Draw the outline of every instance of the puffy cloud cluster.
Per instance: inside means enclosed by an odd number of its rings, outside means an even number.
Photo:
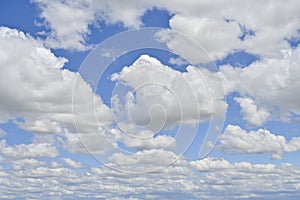
[[[268,199],[296,199],[299,195],[300,168],[289,164],[282,164],[278,166],[270,164],[253,164],[245,162],[231,163],[225,160],[213,158],[206,158],[206,159],[194,161],[189,164],[178,166],[170,166],[154,173],[136,174],[119,172],[105,167],[97,167],[81,172],[61,166],[37,166],[33,168],[16,168],[12,170],[0,169],[0,186],[2,198],[17,198],[21,197],[28,198],[85,198],[83,197],[110,199],[157,199],[161,198],[170,199],[180,199],[184,198],[193,199]]]
[[[194,124],[201,121],[210,119],[211,115],[221,118],[225,113],[227,105],[224,99],[224,92],[221,78],[216,74],[204,68],[197,68],[189,65],[186,72],[180,72],[162,64],[160,61],[147,55],[143,55],[130,66],[123,68],[121,72],[112,76],[112,80],[116,81],[133,89],[134,93],[129,90],[126,94],[126,99],[121,106],[120,101],[117,95],[113,97],[115,108],[122,107],[126,109],[121,114],[117,108],[115,113],[119,115],[129,114],[128,118],[132,120],[135,124],[144,126],[155,130],[180,124]]]
[[[251,124],[256,125],[261,125],[266,121],[270,119],[275,120],[287,120],[291,119],[291,114],[300,114],[300,101],[298,93],[298,89],[300,86],[300,70],[299,66],[300,62],[300,48],[289,50],[282,50],[282,56],[277,58],[266,58],[254,63],[247,67],[243,68],[236,68],[227,65],[221,67],[221,72],[225,77],[224,82],[225,86],[229,92],[238,92],[243,97],[234,99],[240,104],[245,119]]]
[[[13,146],[8,146],[5,140],[1,140],[0,143],[0,152],[1,156],[3,156],[7,158],[14,159],[34,158],[48,157],[51,158],[56,157],[59,153],[57,149],[49,144],[50,143],[36,144],[21,144]]]
[[[224,132],[220,137],[220,143],[218,147],[219,148],[225,151],[245,154],[250,153],[254,154],[271,153],[272,155],[272,159],[282,159],[282,154],[290,152],[300,151],[300,137],[296,137],[292,138],[288,143],[284,136],[272,134],[271,132],[267,130],[261,129],[254,131],[247,132],[238,126],[228,125]]]
[[[95,143],[95,135],[90,135],[97,133],[99,127],[109,125],[112,120],[110,109],[102,102],[101,98],[93,93],[89,85],[77,74],[62,68],[67,59],[57,57],[48,49],[43,46],[42,42],[31,37],[22,32],[4,27],[0,27],[0,74],[1,78],[0,83],[0,122],[6,122],[11,119],[19,126],[26,130],[34,133],[53,134],[59,135],[65,133],[66,135],[71,134],[72,136],[68,137],[64,136],[65,139],[74,138],[65,142],[69,145],[73,141],[79,140],[78,135],[74,134],[78,132],[82,134],[81,138],[89,139]],[[99,133],[99,137],[105,138],[105,131]],[[73,110],[72,105],[74,104],[82,110]],[[76,86],[77,91],[76,96],[73,96],[73,88]],[[74,117],[78,123],[74,125]],[[105,148],[98,145],[105,152]],[[106,145],[109,148],[113,147]]]
[[[258,0],[243,2],[242,3],[236,0],[212,2],[208,0],[200,1],[189,0],[183,3],[179,0],[168,2],[164,2],[156,0],[148,1],[141,1],[135,0],[130,2],[124,3],[114,0],[112,1],[82,0],[74,2],[68,2],[60,0],[51,1],[47,0],[33,0],[41,10],[40,17],[45,20],[45,25],[51,29],[50,35],[48,37],[48,43],[52,46],[61,48],[82,50],[86,49],[87,36],[90,32],[90,26],[93,25],[97,27],[98,21],[104,21],[108,24],[114,24],[121,23],[126,27],[138,27],[142,25],[142,17],[146,11],[155,8],[166,10],[173,15],[169,23],[172,30],[183,32],[204,46],[213,59],[224,57],[229,52],[235,49],[243,49],[254,54],[269,56],[274,56],[278,55],[278,49],[287,48],[289,45],[285,38],[297,37],[297,31],[299,27],[299,13],[297,8],[300,6],[298,0],[290,0],[283,2],[279,0],[262,2]],[[184,52],[179,50],[185,43],[174,37],[175,40],[169,41],[172,49],[185,55],[195,54],[192,49],[184,48]],[[204,60],[198,59],[198,61],[208,61],[206,56]],[[180,44],[175,45],[176,39]],[[68,14],[72,12],[72,17]]]

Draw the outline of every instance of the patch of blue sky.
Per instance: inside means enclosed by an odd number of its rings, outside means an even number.
[[[250,65],[256,61],[257,61],[261,58],[257,55],[254,55],[243,50],[239,50],[231,53],[227,55],[224,59],[218,60],[214,63],[218,66],[224,65],[228,64],[233,66],[234,67],[245,67]]]
[[[240,29],[242,32],[242,33],[239,37],[240,40],[244,41],[247,37],[254,36],[255,34],[256,33],[252,30],[247,28],[245,25],[239,24]]]
[[[286,40],[292,48],[297,48],[299,46],[300,42],[300,29],[298,29],[296,34],[289,38],[286,38]]]
[[[0,6],[0,22],[1,26],[6,26],[8,27],[17,29],[35,36],[44,37],[38,33],[46,29],[42,28],[44,27],[37,26],[37,24],[43,22],[38,18],[39,12],[36,6],[37,5],[31,4],[29,0],[2,0],[1,3],[6,6]]]
[[[6,135],[3,139],[5,139],[7,143],[7,144],[11,145],[20,144],[30,144],[32,139],[33,135],[32,133],[24,130],[17,125],[11,120],[5,123],[1,124],[0,123],[0,128],[4,130],[7,134]]]
[[[172,16],[168,11],[155,8],[151,10],[149,10],[143,15],[142,20],[143,23],[145,27],[155,27],[166,28],[170,28],[169,24],[169,20]]]

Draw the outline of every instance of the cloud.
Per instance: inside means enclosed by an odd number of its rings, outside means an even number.
[[[267,130],[261,129],[254,131],[247,132],[238,126],[228,125],[219,139],[220,143],[217,148],[221,149],[226,152],[231,152],[245,154],[253,154],[272,153],[272,159],[282,159],[282,155],[285,153],[300,151],[300,138],[296,137],[292,138],[288,143],[284,136],[272,134],[271,132]]]
[[[81,162],[77,162],[69,158],[62,158],[62,159],[68,167],[78,169],[84,168],[85,167]]]
[[[119,139],[119,131],[115,129],[100,129],[93,132],[80,133],[76,134],[70,133],[65,133],[63,136],[63,145],[65,149],[74,154],[103,154],[109,150],[115,149],[117,146],[116,140],[117,142]]]
[[[127,147],[134,148],[140,150],[160,149],[162,148],[169,147],[173,147],[173,149],[176,145],[176,141],[175,138],[172,137],[167,135],[157,135],[155,138],[152,134],[151,136],[144,138],[127,137],[124,139],[124,143]]]
[[[13,170],[31,169],[38,168],[36,167],[41,167],[47,165],[47,163],[42,161],[37,160],[37,159],[30,158],[27,158],[23,159],[10,161]]]
[[[20,127],[28,131],[35,133],[51,134],[55,133],[58,137],[62,133],[71,134],[78,132],[83,133],[97,132],[98,128],[108,126],[112,121],[111,110],[104,104],[99,96],[94,94],[89,85],[81,78],[79,74],[63,69],[64,64],[67,60],[63,58],[56,57],[51,51],[43,46],[42,42],[24,34],[23,32],[5,27],[0,27],[0,76],[2,77],[0,81],[0,121],[4,122],[11,120]],[[77,91],[73,96],[73,89]],[[76,124],[73,123],[75,118]],[[9,90],[6,85],[9,85]]]
[[[193,64],[204,63],[209,63],[213,61],[222,59],[232,51],[237,48],[238,48],[241,42],[238,36],[242,34],[238,24],[233,22],[228,22],[223,19],[205,18],[207,17],[199,18],[192,17],[190,16],[176,15],[170,19],[169,24],[171,28],[170,30],[165,30],[158,33],[160,41],[165,42],[169,48],[180,55],[191,63]],[[177,31],[181,34],[178,34],[173,31]],[[180,35],[184,33],[184,36]],[[188,37],[189,39],[185,38]]]
[[[180,199],[187,197],[190,199],[240,199],[244,198],[251,199],[296,199],[299,195],[300,168],[287,163],[276,166],[272,164],[253,164],[245,162],[238,162],[232,163],[222,159],[212,158],[205,158],[207,159],[193,161],[188,165],[174,166],[170,166],[154,173],[139,174],[137,175],[124,173],[102,166],[92,168],[84,172],[62,167],[49,167],[38,166],[34,168],[26,168],[10,170],[0,168],[0,186],[2,190],[1,198],[17,198],[21,197],[30,198],[71,198],[86,197],[107,199],[112,198],[116,198],[157,199],[161,198],[172,199]]]
[[[89,46],[87,43],[92,26],[99,27],[99,22],[103,21],[107,24],[121,24],[125,27],[139,27],[143,25],[142,18],[146,11],[154,8],[167,10],[172,16],[170,23],[171,29],[181,31],[189,36],[202,43],[214,59],[223,57],[228,53],[235,49],[243,49],[250,53],[256,54],[269,57],[275,57],[279,55],[278,49],[288,48],[289,45],[286,39],[296,35],[299,27],[299,13],[297,8],[300,6],[298,0],[289,0],[286,4],[279,0],[262,2],[257,0],[253,1],[241,2],[235,0],[231,1],[220,1],[217,3],[206,0],[200,2],[192,0],[183,3],[179,0],[168,2],[164,2],[156,0],[150,1],[139,1],[135,0],[130,2],[124,3],[115,0],[111,1],[98,1],[94,0],[90,1],[82,0],[74,2],[68,2],[60,0],[51,1],[47,0],[35,0],[33,1],[37,6],[41,12],[39,17],[44,20],[44,24],[50,31],[47,41],[48,45],[55,48],[62,48],[76,50],[86,50]],[[174,38],[175,40],[168,42],[176,52],[182,53],[182,55],[188,55],[192,50],[188,48],[180,48],[187,47],[183,41],[180,45],[173,45],[178,38]],[[238,39],[244,34],[242,27],[239,31],[239,25],[249,30],[253,31],[254,34],[245,36],[243,41]],[[204,61],[208,59],[198,59]],[[68,15],[72,12],[72,16]]]
[[[57,157],[59,153],[57,149],[53,146],[52,147],[49,143],[31,144],[20,144],[12,146],[7,145],[6,141],[1,139],[0,144],[0,149],[1,155],[7,158],[14,159],[34,158],[40,158],[45,157],[52,158]]]
[[[297,91],[300,86],[300,75],[299,70],[300,56],[300,48],[292,49],[282,50],[282,56],[277,58],[267,59],[263,59],[252,64],[245,68],[235,68],[231,66],[224,66],[220,67],[221,71],[225,78],[223,82],[229,93],[232,92],[238,92],[243,98],[235,98],[241,106],[246,120],[253,124],[261,124],[266,120],[291,120],[291,113],[300,114],[300,99]],[[247,105],[252,107],[245,108],[246,104]]]
[[[262,108],[258,108],[253,100],[249,98],[237,98],[237,97],[233,99],[240,105],[242,114],[244,115],[244,119],[251,124],[254,125],[260,126],[261,125],[265,122],[267,121],[270,116],[270,114],[266,109]]]
[[[147,150],[139,151],[136,153],[131,155],[127,155],[120,153],[116,153],[112,155],[109,159],[109,161],[118,165],[134,165],[141,164],[148,165],[160,168],[161,166],[176,165],[185,165],[187,164],[185,160],[178,155],[170,151],[168,151],[160,149],[153,149],[151,150]]]
[[[223,117],[227,105],[224,99],[224,93],[221,80],[218,75],[203,68],[197,68],[189,65],[186,72],[180,72],[162,64],[160,61],[147,55],[143,55],[130,66],[123,68],[121,72],[112,75],[112,80],[129,87],[133,89],[135,93],[127,92],[125,100],[120,99],[120,95],[116,93],[112,101],[114,106],[115,116],[125,120],[119,122],[128,123],[126,120],[131,119],[131,123],[155,130],[180,124],[194,124],[200,121],[210,120],[211,115],[218,117]],[[119,111],[117,108],[128,109]]]
[[[92,47],[88,43],[88,37],[91,32],[91,26],[102,29],[98,24],[103,21],[107,24],[115,24],[120,23],[126,27],[137,27],[142,26],[141,17],[146,10],[150,8],[146,2],[135,1],[130,3],[123,3],[119,1],[101,1],[93,0],[91,1],[81,0],[74,2],[68,2],[60,0],[48,1],[50,0],[33,0],[32,2],[36,4],[38,9],[41,11],[39,16],[43,21],[41,25],[45,26],[51,30],[48,34],[45,44],[51,48],[55,48],[72,50],[83,51]]]

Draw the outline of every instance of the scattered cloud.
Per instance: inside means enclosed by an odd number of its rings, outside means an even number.
[[[290,50],[282,50],[282,56],[277,58],[268,59],[264,59],[255,62],[244,68],[236,68],[228,65],[220,67],[222,75],[224,76],[223,82],[228,93],[233,92],[238,92],[242,98],[235,98],[241,106],[245,119],[250,123],[260,125],[268,119],[271,120],[289,120],[291,113],[300,114],[300,103],[299,95],[296,95],[299,87],[300,87],[300,75],[299,70],[300,56],[300,48]]]
[[[6,141],[1,139],[0,144],[0,151],[1,155],[7,158],[15,159],[34,158],[38,158],[45,157],[52,158],[57,157],[59,153],[57,149],[53,146],[47,143],[39,144],[22,144],[11,146],[7,145]]]
[[[81,162],[77,162],[69,158],[62,158],[62,159],[67,166],[68,167],[70,167],[76,169],[80,169],[85,167]]]
[[[245,154],[259,154],[268,153],[272,154],[272,159],[282,159],[282,155],[285,153],[300,151],[300,137],[293,137],[290,141],[286,141],[285,137],[280,135],[276,135],[267,130],[261,129],[254,131],[247,132],[238,126],[228,125],[224,132],[220,137],[218,148],[226,152],[229,152]]]
[[[262,108],[258,108],[253,100],[249,98],[237,98],[237,97],[233,99],[240,105],[242,114],[244,115],[244,119],[251,124],[254,125],[260,126],[261,125],[265,122],[267,121],[270,116],[270,114],[266,109]]]
[[[299,195],[300,168],[287,163],[276,166],[272,164],[253,164],[245,162],[240,162],[232,163],[222,159],[212,158],[205,158],[207,159],[193,161],[188,165],[174,166],[170,166],[154,173],[138,174],[137,175],[124,173],[105,167],[101,167],[92,168],[85,172],[78,172],[69,168],[59,167],[54,168],[50,166],[46,167],[41,166],[34,168],[17,169],[10,171],[4,169],[0,169],[0,180],[1,194],[2,198],[14,198],[18,197],[33,198],[39,197],[60,198],[62,195],[65,198],[74,198],[90,196],[97,198],[119,198],[153,199],[164,198],[181,199],[184,197],[191,199],[243,199],[296,199]],[[281,191],[279,197],[277,191]]]

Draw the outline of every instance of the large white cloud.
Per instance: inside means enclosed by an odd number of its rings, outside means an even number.
[[[257,154],[268,153],[272,154],[272,159],[282,159],[282,155],[285,153],[300,151],[300,137],[293,137],[290,141],[286,141],[285,137],[280,135],[276,135],[267,130],[261,129],[254,131],[247,132],[238,126],[228,125],[224,132],[220,137],[220,143],[217,147],[226,152],[231,152],[245,154]]]
[[[296,35],[300,24],[298,8],[300,6],[298,0],[290,0],[283,2],[279,0],[262,2],[258,0],[241,2],[236,0],[212,2],[208,0],[200,1],[190,0],[184,2],[177,0],[171,2],[154,0],[150,1],[134,1],[123,3],[119,1],[98,1],[94,0],[90,1],[83,0],[74,2],[68,2],[60,0],[51,1],[45,0],[35,0],[41,11],[40,17],[44,19],[47,27],[51,29],[50,35],[47,40],[51,46],[69,49],[85,50],[86,46],[87,36],[90,32],[90,26],[98,24],[97,20],[104,20],[108,24],[115,24],[120,23],[127,27],[137,27],[142,25],[141,19],[145,12],[155,7],[159,9],[165,9],[174,15],[170,22],[170,27],[183,32],[204,44],[211,54],[213,58],[222,57],[235,48],[244,49],[252,53],[271,57],[279,55],[277,49],[287,48],[288,44],[285,39]],[[238,29],[238,23],[251,30],[256,34],[246,36],[244,42],[240,42],[238,38],[241,34]],[[173,49],[180,53],[180,45]],[[181,52],[186,55],[192,50],[186,48],[187,52]],[[226,23],[225,20],[230,20],[232,23]],[[72,12],[72,16],[68,15]]]
[[[298,89],[300,86],[300,70],[299,66],[300,62],[300,48],[292,49],[282,50],[282,56],[277,58],[263,59],[252,64],[245,68],[235,68],[231,66],[222,66],[221,71],[225,78],[224,80],[225,86],[229,92],[238,92],[243,98],[236,98],[242,109],[242,111],[246,120],[253,124],[260,125],[268,119],[275,120],[281,119],[282,120],[287,120],[291,119],[291,114],[293,113],[299,115],[300,113],[300,99],[298,93]]]
[[[170,49],[180,54],[184,58],[193,64],[202,63],[209,63],[213,61],[221,59],[236,49],[240,47],[240,41],[239,37],[242,33],[238,24],[234,22],[229,21],[225,21],[225,19],[206,18],[206,17],[201,18],[197,18],[189,16],[180,15],[176,15],[171,18],[169,23],[171,28],[170,30],[166,30],[159,32],[158,37],[161,41],[166,43]],[[178,31],[180,33],[175,32],[172,30]]]
[[[211,115],[218,117],[223,117],[227,105],[224,99],[224,94],[222,82],[218,75],[203,68],[197,68],[189,65],[186,72],[180,72],[162,64],[160,61],[147,55],[143,55],[130,66],[123,68],[121,72],[112,76],[112,80],[117,81],[123,85],[128,86],[135,92],[127,91],[126,96],[125,103],[121,104],[118,96],[114,96],[113,101],[116,107],[124,107],[123,113],[128,114],[127,118],[131,119],[134,123],[153,129],[158,129],[180,124],[192,124],[206,120],[210,120]],[[121,115],[118,111],[116,108],[116,114]]]
[[[137,27],[142,25],[140,18],[146,10],[150,8],[147,2],[135,1],[130,3],[126,2],[126,3],[118,1],[103,1],[91,0],[68,1],[68,2],[61,0],[33,0],[32,2],[36,3],[38,7],[41,11],[40,16],[43,20],[42,24],[51,29],[50,33],[43,33],[47,35],[46,43],[49,47],[76,50],[86,50],[90,47],[87,43],[88,37],[91,31],[90,29],[92,25],[99,28],[98,22],[104,21],[108,24],[115,24],[120,23],[127,27]]]
[[[31,37],[19,31],[1,26],[0,31],[0,74],[1,78],[0,83],[0,121],[4,122],[11,120],[25,130],[35,133],[42,133],[46,134],[53,133],[57,135],[65,133],[71,134],[78,132],[82,134],[84,139],[84,133],[97,133],[98,129],[111,123],[112,119],[110,109],[104,104],[99,96],[94,94],[90,87],[78,74],[62,68],[67,59],[57,57],[48,49],[43,46],[42,42]],[[71,106],[75,104],[78,109],[73,110]],[[77,89],[75,97],[73,95],[73,89]],[[73,123],[76,118],[76,124]]]

